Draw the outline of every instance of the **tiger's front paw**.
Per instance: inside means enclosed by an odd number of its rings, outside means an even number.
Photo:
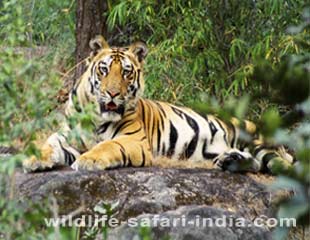
[[[31,156],[30,158],[26,159],[23,163],[23,168],[26,173],[38,171],[50,169],[54,167],[54,162],[50,160],[44,161],[45,160],[40,160],[35,156]]]
[[[77,171],[82,170],[94,171],[97,170],[104,170],[108,168],[110,168],[110,162],[105,159],[95,159],[90,156],[82,154],[71,166],[71,168]]]
[[[52,160],[51,155],[52,157],[53,150],[50,146],[46,146],[41,149],[41,156],[39,160],[36,156],[31,156],[31,157],[23,161],[23,168],[26,173],[32,172],[45,170],[53,168],[56,164],[56,162]]]

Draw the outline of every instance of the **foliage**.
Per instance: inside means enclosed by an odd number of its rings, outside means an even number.
[[[0,102],[0,145],[16,147],[23,150],[18,154],[1,160],[0,175],[0,238],[9,239],[55,239],[55,228],[42,228],[43,218],[51,213],[46,207],[31,204],[27,205],[15,201],[13,194],[14,177],[13,172],[16,166],[20,166],[21,160],[31,154],[38,154],[32,141],[39,140],[37,134],[42,129],[49,129],[57,127],[57,114],[49,114],[58,104],[56,98],[57,92],[62,83],[58,72],[59,66],[64,61],[69,62],[67,57],[61,57],[59,52],[49,52],[50,45],[42,47],[46,56],[36,53],[39,48],[33,44],[43,45],[52,43],[52,39],[38,37],[48,33],[51,38],[55,37],[59,38],[62,30],[59,26],[53,25],[56,32],[50,31],[49,23],[45,20],[45,16],[38,12],[36,6],[41,5],[39,9],[45,13],[54,9],[49,5],[43,5],[48,1],[27,1],[9,0],[0,2]],[[67,228],[58,232],[62,237],[72,233]],[[29,3],[33,4],[32,11],[28,11]],[[51,1],[56,7],[58,1]],[[72,47],[67,47],[69,53]],[[53,46],[57,48],[59,42]]]
[[[43,200],[40,204],[22,204],[13,199],[8,200],[1,197],[0,200],[0,239],[10,239],[27,240],[32,239],[39,240],[70,239],[75,239],[76,233],[76,228],[67,228],[47,227],[44,224],[44,218],[48,218],[51,217],[52,212],[56,210],[52,202]],[[2,196],[2,189],[0,189]]]
[[[259,85],[264,86],[264,91],[261,91],[260,95],[246,95],[239,100],[231,98],[222,105],[216,100],[205,95],[203,97],[203,102],[196,102],[192,106],[201,112],[213,112],[228,120],[232,115],[242,119],[247,115],[254,101],[261,97],[268,98],[278,106],[280,104],[287,104],[291,106],[291,110],[282,116],[277,107],[269,108],[263,113],[259,122],[258,126],[266,141],[269,141],[274,144],[284,145],[293,150],[298,162],[292,168],[286,168],[279,164],[273,165],[273,172],[280,175],[270,189],[275,190],[284,189],[293,191],[293,195],[289,198],[282,199],[278,204],[277,218],[296,218],[298,226],[307,227],[310,223],[310,174],[310,100],[310,57],[309,53],[289,54],[279,62],[273,65],[267,61],[258,61],[253,67],[253,73],[248,77]],[[304,21],[296,27],[290,27],[301,31],[308,31],[310,24],[310,7],[303,11]],[[289,231],[289,228],[283,227],[278,227],[274,232],[274,239],[285,239]],[[305,45],[309,45],[309,33],[303,40]]]
[[[280,68],[281,72],[276,73],[274,76],[281,74],[283,80],[278,82],[280,92],[286,95],[286,99],[279,98],[280,101],[285,101],[295,104],[294,111],[302,113],[302,120],[294,118],[290,117],[288,122],[285,118],[284,123],[289,126],[298,125],[290,132],[284,129],[277,129],[274,134],[276,142],[280,144],[284,144],[294,150],[296,156],[299,161],[297,165],[293,168],[281,173],[282,174],[273,185],[274,188],[292,189],[295,193],[291,198],[282,200],[279,204],[278,215],[279,218],[285,218],[294,217],[299,225],[305,227],[310,225],[310,156],[310,69],[310,55],[308,53],[304,55],[291,56],[284,65],[286,69]],[[292,28],[296,34],[310,28],[310,8],[306,8],[303,13],[304,22]],[[289,230],[288,228],[279,228],[274,232],[275,239],[282,239],[286,237]],[[295,84],[300,87],[299,95],[296,91]],[[309,42],[310,38],[308,33],[307,39]],[[271,84],[276,85],[272,80]],[[286,90],[291,88],[291,92]]]
[[[146,67],[147,89],[147,96],[168,100],[182,104],[190,102],[194,99],[198,99],[199,94],[215,95],[219,99],[225,99],[232,94],[239,96],[245,91],[250,92],[260,91],[261,87],[256,82],[252,82],[249,77],[253,72],[253,67],[257,60],[266,59],[272,66],[280,62],[281,58],[287,54],[307,52],[298,42],[305,37],[306,32],[299,32],[297,36],[285,31],[287,27],[298,22],[300,13],[304,5],[304,1],[191,1],[169,1],[164,3],[155,1],[121,1],[109,1],[111,6],[108,16],[108,23],[111,29],[117,26],[123,26],[118,38],[134,40],[141,38],[147,42],[151,49]]]
[[[32,143],[36,138],[35,133],[44,127],[52,126],[56,124],[56,120],[51,117],[46,117],[49,113],[57,104],[55,98],[57,91],[57,87],[62,83],[56,73],[56,68],[52,71],[46,71],[53,63],[43,58],[32,57],[34,49],[26,47],[29,43],[27,39],[27,23],[24,18],[22,10],[23,5],[19,4],[18,1],[12,0],[4,3],[3,8],[3,14],[0,19],[3,26],[0,34],[7,36],[1,40],[0,79],[1,88],[0,89],[0,102],[1,106],[0,113],[1,117],[0,126],[0,145],[12,145],[12,140],[20,148],[25,149],[24,154],[32,154],[37,152]],[[14,169],[15,160],[26,157],[22,155],[17,155],[9,161],[4,161],[1,169]],[[50,86],[55,86],[55,88],[50,88]]]
[[[59,41],[67,42],[68,40],[71,41],[74,39],[75,29],[75,0],[54,1],[56,0],[34,1],[28,1],[28,8],[31,8],[30,13],[27,20],[28,25],[32,32],[30,32],[33,43],[37,44],[44,43]]]
[[[276,108],[269,108],[263,113],[258,125],[265,140],[273,144],[285,145],[294,151],[298,163],[288,169],[280,164],[275,164],[271,170],[279,175],[277,179],[270,189],[273,190],[286,190],[293,191],[293,195],[289,198],[282,199],[277,203],[278,207],[277,217],[280,219],[291,218],[296,218],[298,227],[305,227],[309,226],[310,212],[310,149],[310,98],[309,94],[305,95],[301,95],[297,97],[293,89],[291,92],[286,92],[284,101],[288,101],[294,106],[292,111],[282,116]],[[277,68],[270,70],[270,65],[258,65],[254,67],[254,72],[259,72],[259,75],[255,74],[251,75],[253,80],[258,78],[269,79],[270,91],[274,91],[282,97],[276,97],[278,105],[283,99],[284,93],[291,84],[291,78],[285,78],[280,81],[276,81],[278,75],[291,75],[297,70],[294,68],[303,69],[303,73],[295,76],[296,81],[309,90],[310,80],[310,72],[305,66],[310,66],[310,58],[304,66],[304,62],[299,62],[298,66],[286,63],[294,60],[296,56],[292,55]],[[243,119],[249,111],[253,101],[248,95],[238,100],[231,98],[222,105],[216,100],[207,96],[203,96],[203,103],[198,101],[191,106],[198,111],[205,113],[215,113],[223,118],[228,120],[233,116]],[[289,231],[289,227],[278,227],[274,232],[274,239],[282,240],[286,238]],[[281,68],[282,64],[289,66],[285,69]],[[250,139],[244,138],[244,142]],[[284,89],[283,93],[280,89]]]

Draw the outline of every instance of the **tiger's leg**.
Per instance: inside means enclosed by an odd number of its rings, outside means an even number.
[[[230,146],[231,148],[221,153],[213,159],[213,163],[216,168],[219,168],[224,170],[228,170],[232,172],[256,172],[260,171],[261,167],[261,162],[248,150],[251,149],[252,143],[250,140],[256,133],[257,129],[255,124],[250,121],[246,120],[241,121],[241,120],[232,117],[228,126],[230,130],[229,132],[231,135],[232,141]]]
[[[255,158],[259,160],[261,163],[261,172],[276,173],[278,167],[278,169],[280,169],[284,170],[289,168],[294,164],[296,160],[294,158],[291,154],[287,152],[284,146],[269,146],[262,144],[257,144],[254,149],[254,154]]]
[[[287,169],[292,166],[295,160],[294,160],[293,156],[288,153],[283,146],[267,146],[263,144],[254,144],[254,150],[253,155],[249,152],[241,151],[237,149],[232,149],[228,151],[221,154],[213,160],[214,165],[218,168],[225,170],[228,170],[232,172],[256,172],[260,171],[263,172],[274,173],[273,168],[277,166],[282,169]]]
[[[71,167],[76,170],[98,170],[109,169],[118,167],[131,166],[139,167],[146,166],[151,166],[152,156],[148,142],[146,140],[135,140],[127,136],[123,136],[112,140],[102,142],[98,144],[91,149],[80,156],[74,163]]]
[[[23,162],[23,167],[26,172],[31,172],[41,170],[50,169],[57,166],[66,165],[71,165],[80,154],[77,150],[72,147],[67,143],[65,135],[59,133],[55,133],[51,135],[40,149],[41,157],[32,156]]]
[[[215,167],[223,170],[227,170],[231,172],[256,172],[260,171],[261,167],[261,162],[257,159],[249,152],[238,150],[240,149],[233,148],[219,155],[215,158],[214,157],[213,163]]]

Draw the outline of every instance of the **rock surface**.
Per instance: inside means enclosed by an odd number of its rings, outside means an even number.
[[[128,168],[96,172],[77,172],[66,169],[39,173],[25,174],[18,171],[15,175],[15,193],[17,198],[37,201],[53,195],[58,202],[60,214],[67,214],[84,205],[86,210],[82,213],[94,214],[94,207],[101,201],[113,204],[117,202],[113,217],[121,221],[126,221],[130,218],[135,217],[142,218],[146,216],[150,218],[155,215],[171,218],[176,215],[185,215],[187,220],[197,217],[214,217],[220,215],[231,216],[235,218],[242,216],[249,222],[262,215],[273,216],[272,202],[279,194],[271,193],[266,189],[265,185],[256,181],[250,176],[238,174],[233,174],[216,170],[196,169],[166,169],[154,167],[150,168]],[[268,239],[270,234],[268,230],[256,227],[242,228],[210,228],[189,226],[185,228],[180,226],[164,227],[152,226],[154,239],[160,239],[164,236],[169,236],[173,239]],[[137,230],[124,224],[111,231],[109,239],[136,239]]]
[[[146,223],[151,222],[152,224],[152,231],[151,235],[152,239],[163,239],[167,238],[172,239],[196,240],[203,239],[220,239],[231,240],[240,239],[244,240],[257,239],[265,239],[263,240],[271,239],[271,233],[266,229],[252,226],[250,227],[244,227],[252,224],[251,220],[245,220],[242,224],[242,226],[237,227],[233,225],[229,225],[229,222],[235,222],[241,217],[236,214],[216,208],[205,206],[184,206],[174,210],[165,212],[157,215],[151,214],[143,214],[138,217],[138,221]],[[124,223],[123,225],[112,230],[109,234],[109,240],[116,240],[139,239],[139,231],[131,227]],[[227,219],[227,222],[222,221],[218,221],[218,226],[211,225],[216,223],[216,219]],[[181,219],[185,219],[184,223]]]

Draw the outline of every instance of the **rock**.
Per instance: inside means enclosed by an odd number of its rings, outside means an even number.
[[[271,201],[273,194],[266,190],[264,185],[255,181],[251,178],[245,175],[237,174],[233,174],[216,170],[194,169],[172,169],[150,168],[125,168],[121,169],[97,172],[77,172],[66,169],[59,171],[51,171],[38,173],[26,174],[19,172],[15,174],[15,191],[18,198],[30,198],[36,201],[48,196],[54,195],[60,207],[61,213],[67,213],[73,211],[83,203],[91,210],[101,199],[107,202],[120,202],[119,206],[120,212],[118,217],[124,219],[144,213],[157,213],[169,210],[175,209],[179,206],[188,205],[206,205],[220,208],[240,214],[248,219],[252,219],[262,214],[266,214],[270,213]]]
[[[197,216],[214,217],[220,215],[231,216],[235,218],[242,216],[248,223],[261,216],[273,216],[273,208],[272,201],[278,197],[278,193],[272,193],[268,191],[265,185],[254,180],[250,175],[235,174],[209,169],[168,169],[154,167],[150,168],[127,168],[96,172],[77,172],[67,169],[46,172],[27,174],[15,172],[15,194],[17,198],[38,201],[47,197],[54,196],[59,206],[59,215],[67,214],[85,205],[85,214],[95,214],[94,209],[102,200],[106,203],[118,203],[114,211],[114,217],[120,221],[126,221],[131,218],[136,217],[141,218],[146,216],[151,217],[158,214],[163,217],[171,218],[176,215],[185,215],[188,220]],[[152,231],[156,239],[166,234],[172,236],[172,239],[268,239],[269,230],[254,227],[246,228],[198,228],[177,226],[169,228],[153,227]],[[137,231],[124,224],[111,231],[110,239],[133,239]]]
[[[171,239],[190,240],[211,239],[209,240],[218,239],[232,240],[243,239],[262,239],[266,240],[271,238],[270,232],[266,229],[252,226],[246,227],[253,223],[247,219],[238,227],[229,224],[229,222],[235,222],[242,217],[230,212],[215,208],[206,206],[184,206],[172,211],[168,211],[158,215],[150,214],[146,214],[140,215],[137,219],[141,224],[150,222],[152,223],[151,227],[152,231],[151,235],[152,239],[164,239],[168,237]],[[109,232],[109,240],[121,240],[142,239],[138,228],[132,228],[133,225],[123,224],[123,225],[114,229]],[[211,225],[216,223],[216,220],[223,219],[222,221],[218,221],[219,225],[217,226]],[[183,223],[182,219],[187,219]],[[228,222],[223,222],[226,218]]]

